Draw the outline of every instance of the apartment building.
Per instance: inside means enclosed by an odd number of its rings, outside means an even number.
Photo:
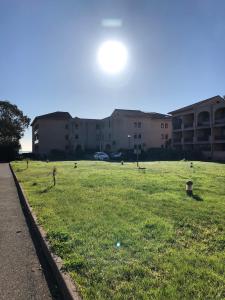
[[[225,160],[225,100],[219,95],[170,112],[172,116],[172,144],[174,149],[190,151],[194,150],[201,151],[206,159],[221,160]]]
[[[115,109],[111,116],[100,120],[96,119],[72,118],[70,114],[65,112],[57,112],[36,117],[32,123],[33,141],[33,153],[42,155],[48,154],[54,149],[68,152],[72,152],[80,149],[85,150],[114,152],[122,149],[126,149],[144,151],[150,148],[167,147],[171,138],[171,116],[157,113],[146,113],[139,110],[131,110]]]
[[[144,151],[151,148],[165,147],[171,137],[171,117],[167,115],[156,113],[146,113],[139,110],[131,110],[115,109],[110,117],[103,119],[101,124],[102,130],[102,149],[105,149],[107,151],[116,151],[119,149],[138,149]]]
[[[36,154],[40,154],[41,155],[50,153],[54,149],[62,151],[69,151],[69,127],[70,121],[73,117],[67,112],[55,112],[35,117],[31,125],[32,127],[32,152]]]

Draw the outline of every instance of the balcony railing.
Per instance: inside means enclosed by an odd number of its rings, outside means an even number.
[[[182,141],[181,138],[177,139],[179,138],[175,138],[174,140],[173,138],[173,143],[176,144],[182,143],[180,142]]]
[[[204,126],[209,126],[210,125],[210,121],[208,120],[204,120],[206,121],[202,121],[198,122],[198,125],[199,127]]]
[[[225,135],[216,135],[215,137],[214,135],[214,140],[225,140]]]
[[[210,136],[200,136],[202,137],[197,137],[197,141],[203,142],[204,141],[205,142],[206,140],[206,142],[210,140]]]
[[[184,139],[184,143],[191,142],[193,142],[194,138],[192,137],[187,137],[185,138]]]
[[[185,130],[187,128],[192,128],[193,126],[193,122],[191,123],[185,123],[184,126]]]
[[[225,124],[225,117],[221,118],[216,118],[215,120],[215,124]]]
[[[173,130],[181,130],[182,128],[182,126],[180,125],[173,125]]]

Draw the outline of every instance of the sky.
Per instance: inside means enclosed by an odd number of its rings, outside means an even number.
[[[225,0],[123,0],[100,1],[88,0],[0,0],[0,99],[6,99],[15,104],[27,115],[33,120],[35,116],[56,111],[68,111],[73,117],[102,118],[110,115],[115,108],[138,109],[148,112],[168,113],[170,111],[213,96],[225,94]],[[129,54],[128,64],[123,72],[113,76],[103,72],[97,62],[97,50],[104,41],[114,39],[120,41],[125,45]],[[31,130],[28,130],[21,142],[23,151],[31,150]],[[104,19],[119,19],[122,26],[113,28],[101,26]]]

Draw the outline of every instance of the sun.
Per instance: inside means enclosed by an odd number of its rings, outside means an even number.
[[[106,72],[111,74],[115,74],[119,73],[124,70],[127,64],[128,56],[127,48],[126,47],[122,42],[114,40],[108,40],[101,44],[98,50],[97,57],[98,62],[102,70]]]

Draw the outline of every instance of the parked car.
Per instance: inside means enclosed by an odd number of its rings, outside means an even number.
[[[103,152],[96,152],[94,155],[94,159],[99,160],[108,160],[109,158],[108,154],[107,154]]]
[[[113,152],[115,153],[111,153],[110,155],[112,159],[118,159],[122,158],[122,154],[123,156],[122,152]]]

